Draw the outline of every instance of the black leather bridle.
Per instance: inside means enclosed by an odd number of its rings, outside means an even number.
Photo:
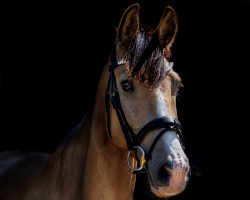
[[[136,134],[135,134],[127,121],[123,111],[120,99],[119,93],[116,82],[115,77],[114,69],[120,65],[125,63],[123,62],[118,62],[117,64],[116,57],[116,47],[114,46],[112,51],[111,58],[111,63],[108,67],[109,73],[110,73],[106,91],[105,100],[105,105],[107,116],[107,127],[110,138],[112,139],[111,129],[110,112],[110,100],[113,107],[116,111],[118,119],[126,140],[127,146],[129,150],[128,158],[131,151],[140,149],[141,153],[143,157],[137,158],[140,163],[140,168],[132,168],[128,161],[129,166],[135,171],[132,173],[138,173],[145,172],[144,165],[146,165],[150,158],[151,158],[151,154],[154,148],[161,137],[166,131],[174,131],[180,136],[182,136],[182,127],[178,119],[171,116],[162,116],[158,118],[154,119],[148,123]],[[143,149],[139,146],[143,140],[149,132],[156,129],[163,129],[157,136],[154,140],[151,146],[146,155]],[[168,69],[169,70],[172,68]]]

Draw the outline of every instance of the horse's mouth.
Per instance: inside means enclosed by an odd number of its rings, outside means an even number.
[[[169,197],[173,195],[163,194],[159,192],[159,191],[161,187],[156,185],[157,184],[154,184],[150,173],[151,172],[147,171],[148,179],[150,186],[151,190],[156,196],[161,197]]]
[[[153,179],[148,169],[147,172],[147,173],[150,186],[151,190],[156,196],[161,197],[169,197],[174,196],[180,193],[185,189],[187,180],[189,178],[185,177],[181,178],[183,179],[178,180],[176,180],[180,178],[179,177],[175,178],[173,177],[171,178],[169,183],[164,186],[160,185],[160,186],[154,183]]]

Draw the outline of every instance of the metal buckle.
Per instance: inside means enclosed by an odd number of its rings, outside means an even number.
[[[110,92],[104,92],[111,97],[111,96],[115,96],[115,94]]]
[[[146,163],[145,154],[145,153],[142,147],[138,146],[134,146],[133,149],[128,152],[127,158],[128,166],[134,171],[138,171],[142,170],[145,163]],[[129,158],[132,151],[135,151],[135,149],[139,149],[141,152],[141,157],[139,158],[140,164],[141,165],[137,168],[134,168],[130,165]]]

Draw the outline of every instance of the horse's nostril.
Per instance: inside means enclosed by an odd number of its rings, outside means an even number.
[[[165,185],[168,185],[169,183],[170,178],[171,174],[171,165],[168,163],[164,163],[159,169],[159,181]]]

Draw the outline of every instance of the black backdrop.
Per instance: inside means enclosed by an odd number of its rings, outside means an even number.
[[[192,166],[192,175],[186,190],[173,199],[197,199],[211,198],[215,199],[238,198],[246,192],[247,177],[248,144],[248,127],[250,123],[249,112],[249,100],[250,82],[248,73],[249,63],[249,40],[250,0],[234,0],[186,1],[182,0],[134,1],[101,1],[94,0],[78,3],[44,3],[10,4],[4,8],[1,42],[0,97],[0,113],[1,117],[0,136],[0,150],[19,149],[38,151],[52,153],[69,130],[75,126],[81,119],[89,101],[93,95],[101,68],[105,63],[114,41],[114,31],[125,8],[132,3],[137,2],[141,4],[140,14],[141,22],[156,27],[166,5],[172,5],[178,13],[179,21],[179,30],[173,50],[173,55],[172,59],[175,63],[175,70],[182,76],[184,87],[177,105],[180,119],[184,128],[184,135],[186,142],[186,151]],[[144,187],[145,177],[141,175],[138,179],[135,195],[136,199],[154,199],[153,195],[146,192],[148,186]]]

